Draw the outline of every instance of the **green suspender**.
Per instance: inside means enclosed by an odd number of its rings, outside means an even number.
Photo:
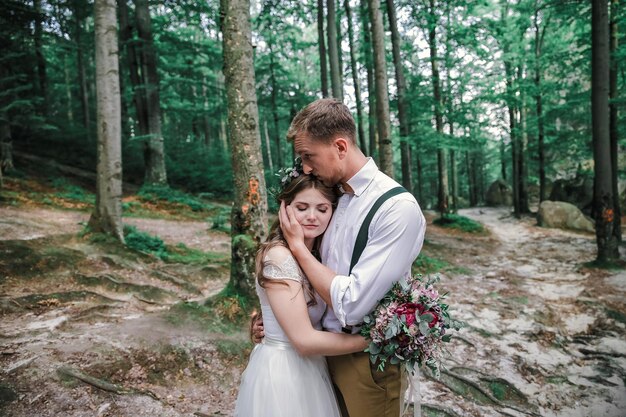
[[[358,261],[367,244],[369,227],[372,220],[379,207],[388,199],[394,196],[408,191],[403,187],[399,186],[386,192],[377,199],[367,215],[358,233],[350,264],[349,275]]]

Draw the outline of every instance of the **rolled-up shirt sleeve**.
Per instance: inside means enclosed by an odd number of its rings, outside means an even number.
[[[331,284],[330,291],[333,311],[343,327],[362,323],[363,317],[374,309],[374,308],[395,282],[409,275],[411,266],[422,247],[426,223],[423,214],[414,200],[401,199],[389,201],[382,205],[370,225],[367,245],[357,263],[353,268],[350,275],[336,275]]]

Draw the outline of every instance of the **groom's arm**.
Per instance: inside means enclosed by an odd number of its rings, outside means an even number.
[[[337,273],[318,261],[304,243],[304,237],[302,228],[295,218],[292,207],[286,206],[282,201],[279,213],[280,227],[293,255],[309,281],[328,306],[332,306],[330,291],[332,282]]]

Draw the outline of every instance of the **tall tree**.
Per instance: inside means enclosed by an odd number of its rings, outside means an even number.
[[[368,112],[368,128],[369,138],[368,147],[369,153],[364,149],[364,151],[375,159],[379,156],[377,152],[378,142],[377,124],[376,117],[377,113],[376,106],[375,83],[374,78],[373,59],[371,37],[371,25],[369,15],[369,11],[368,0],[361,0],[359,9],[362,25],[362,35],[363,39],[362,46],[362,53],[367,74]]]
[[[618,15],[618,0],[611,0],[610,19],[610,84],[609,88],[610,110],[610,139],[611,155],[614,207],[615,211],[613,232],[618,242],[622,242],[621,223],[621,211],[619,195],[618,152],[619,146],[618,142],[619,138],[618,125],[619,120],[618,105],[615,101],[618,99],[618,61],[617,57],[618,49]]]
[[[387,71],[385,53],[384,31],[380,0],[369,0],[369,7],[374,57],[374,66],[376,99],[378,132],[379,162],[381,170],[391,177],[394,178],[393,159],[393,152],[391,132],[389,108]]]
[[[350,53],[350,57],[351,69],[355,93],[357,116],[358,140],[361,149],[366,152],[367,148],[367,144],[364,132],[363,108],[360,83],[359,78],[356,56],[356,46],[355,42],[351,7],[350,6],[349,0],[344,0],[344,5],[348,26],[348,34]]]
[[[79,0],[72,0],[74,20],[75,18],[74,39],[76,46],[78,81],[80,93],[80,99],[82,114],[82,119],[86,134],[87,142],[91,142],[91,119],[89,107],[89,92],[87,84],[86,66],[84,58],[83,37],[83,25],[85,18],[85,6],[83,2]]]
[[[441,86],[437,48],[436,30],[437,26],[438,18],[436,14],[435,1],[429,0],[429,23],[428,32],[432,82],[434,105],[435,127],[440,138],[443,138],[443,100],[441,92]],[[449,193],[447,160],[445,147],[439,146],[437,151],[438,171],[438,210],[442,216],[446,215],[449,209],[448,205]]]
[[[165,163],[164,142],[161,126],[161,116],[159,90],[159,80],[157,72],[157,61],[152,32],[148,0],[135,0],[135,13],[137,29],[140,42],[138,50],[140,56],[142,84],[145,99],[144,103],[147,120],[147,132],[141,133],[148,136],[144,141],[144,155],[145,171],[144,184],[167,184],[167,179]]]
[[[613,230],[615,211],[613,194],[612,171],[612,163],[609,126],[610,117],[609,112],[609,65],[610,61],[609,46],[609,35],[608,2],[604,0],[592,0],[592,118],[594,165],[595,176],[594,183],[594,210],[596,222],[597,262],[605,262],[619,259],[618,241]]]
[[[410,155],[410,146],[408,140],[410,129],[407,111],[406,96],[406,83],[403,70],[404,66],[401,56],[401,40],[398,28],[395,6],[393,0],[386,0],[389,23],[391,34],[393,60],[396,80],[398,116],[400,128],[400,144],[402,172],[402,184],[408,190],[412,190],[411,178]]]
[[[228,117],[228,125],[231,137],[231,153],[234,182],[234,200],[231,217],[231,272],[229,288],[240,295],[254,296],[254,261],[257,244],[266,237],[266,225],[267,201],[262,159],[257,102],[255,91],[255,80],[250,21],[250,0],[221,0],[223,23],[223,38],[224,72],[226,80]]]
[[[35,16],[35,31],[34,35],[35,47],[35,51],[37,59],[37,70],[39,91],[44,103],[44,112],[46,107],[47,89],[46,61],[43,53],[42,30],[42,21],[44,15],[41,8],[41,0],[34,0]]]
[[[549,16],[541,16],[543,21],[541,27],[539,23],[540,19],[541,11],[537,0],[536,0],[534,17],[533,21],[535,34],[534,43],[534,60],[535,67],[534,80],[537,124],[537,148],[539,167],[539,202],[546,200],[546,181],[545,162],[546,164],[544,117],[543,110],[542,75],[541,63],[542,49],[547,26],[548,26]]]
[[[336,13],[335,0],[327,0],[327,24],[328,46],[331,76],[331,88],[333,97],[343,102],[343,85],[342,81],[338,47],[337,24],[337,18]]]
[[[322,97],[327,98],[329,93],[328,86],[328,76],[327,53],[325,42],[324,21],[324,0],[317,0],[317,17],[318,39],[318,43],[320,62],[320,70]]]
[[[96,205],[89,221],[89,226],[93,231],[108,233],[123,242],[122,210],[121,206],[122,184],[121,137],[121,100],[119,82],[118,46],[116,4],[114,0],[95,0],[94,8],[96,55],[97,132],[98,148]]]

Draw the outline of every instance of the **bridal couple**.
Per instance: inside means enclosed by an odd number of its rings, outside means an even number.
[[[243,374],[235,409],[236,417],[396,417],[400,415],[401,391],[401,367],[389,365],[381,372],[370,361],[368,353],[363,352],[369,343],[359,334],[359,324],[396,281],[409,276],[411,267],[422,246],[425,229],[425,220],[414,197],[406,191],[379,201],[381,196],[399,184],[380,171],[372,159],[365,156],[357,146],[354,120],[347,106],[334,99],[319,99],[298,112],[291,125],[287,137],[293,144],[303,164],[283,178],[279,199],[280,203],[279,217],[266,242],[262,244],[256,259],[256,288],[260,300],[262,319],[251,326],[255,339],[262,341],[252,351],[248,366]],[[361,241],[363,249],[358,260],[352,258],[357,235],[367,216],[372,220]]]

